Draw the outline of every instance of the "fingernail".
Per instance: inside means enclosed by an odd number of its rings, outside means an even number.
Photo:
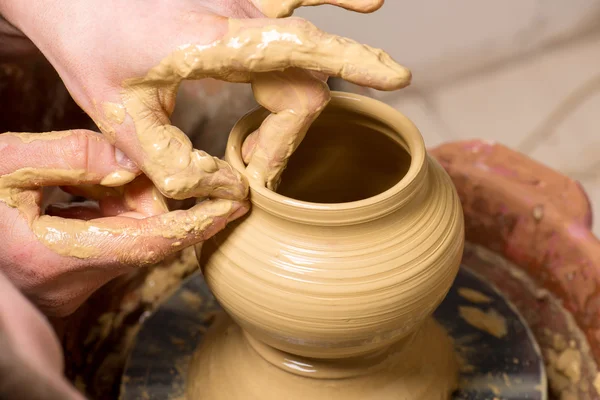
[[[117,163],[118,164],[123,167],[132,170],[138,170],[137,166],[131,159],[126,156],[124,152],[117,148],[115,148],[115,159]]]

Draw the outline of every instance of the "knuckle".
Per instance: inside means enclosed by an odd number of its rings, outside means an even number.
[[[72,130],[70,135],[66,137],[65,141],[61,145],[62,155],[64,160],[70,163],[75,163],[75,168],[88,170],[88,167],[91,136],[84,131]]]

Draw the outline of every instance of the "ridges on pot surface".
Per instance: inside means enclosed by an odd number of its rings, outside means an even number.
[[[420,132],[408,119],[383,103],[361,96],[334,92],[330,103],[308,133],[283,175],[280,192],[293,194],[295,199],[275,193],[256,182],[251,182],[252,212],[203,245],[200,261],[207,283],[224,309],[252,336],[278,349],[306,357],[331,358],[361,355],[381,348],[408,335],[435,310],[448,291],[458,270],[464,243],[464,226],[461,206],[451,180],[439,164],[427,155]],[[266,115],[265,110],[258,109],[243,117],[233,128],[225,157],[236,169],[245,170],[240,150],[244,138],[258,127]],[[298,200],[320,198],[320,203]]]

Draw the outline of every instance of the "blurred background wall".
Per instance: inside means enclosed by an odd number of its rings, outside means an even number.
[[[413,83],[409,88],[393,93],[367,92],[392,105],[412,119],[422,132],[428,146],[434,146],[445,141],[480,138],[499,142],[521,151],[581,182],[591,197],[595,213],[600,220],[600,0],[534,0],[492,1],[470,0],[425,0],[417,1],[387,0],[382,9],[371,15],[355,14],[329,6],[300,9],[296,14],[310,20],[321,28],[388,51],[398,61],[413,70]],[[350,85],[337,83],[344,90],[360,90]],[[595,233],[600,236],[600,224],[595,223]]]

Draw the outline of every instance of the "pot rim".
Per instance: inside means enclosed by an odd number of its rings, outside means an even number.
[[[250,197],[252,204],[278,217],[301,223],[327,225],[346,225],[371,221],[392,213],[412,199],[423,184],[428,165],[425,145],[420,131],[407,117],[392,107],[378,100],[357,94],[331,91],[331,100],[322,113],[324,114],[333,109],[343,110],[372,119],[391,129],[406,145],[411,158],[409,169],[403,177],[392,187],[374,196],[355,201],[342,203],[317,203],[298,200],[284,196],[268,189],[264,184],[247,176],[250,187]],[[243,141],[271,112],[259,106],[241,117],[232,129],[228,140],[225,158],[233,168],[245,174],[246,166],[242,158],[241,152]]]

